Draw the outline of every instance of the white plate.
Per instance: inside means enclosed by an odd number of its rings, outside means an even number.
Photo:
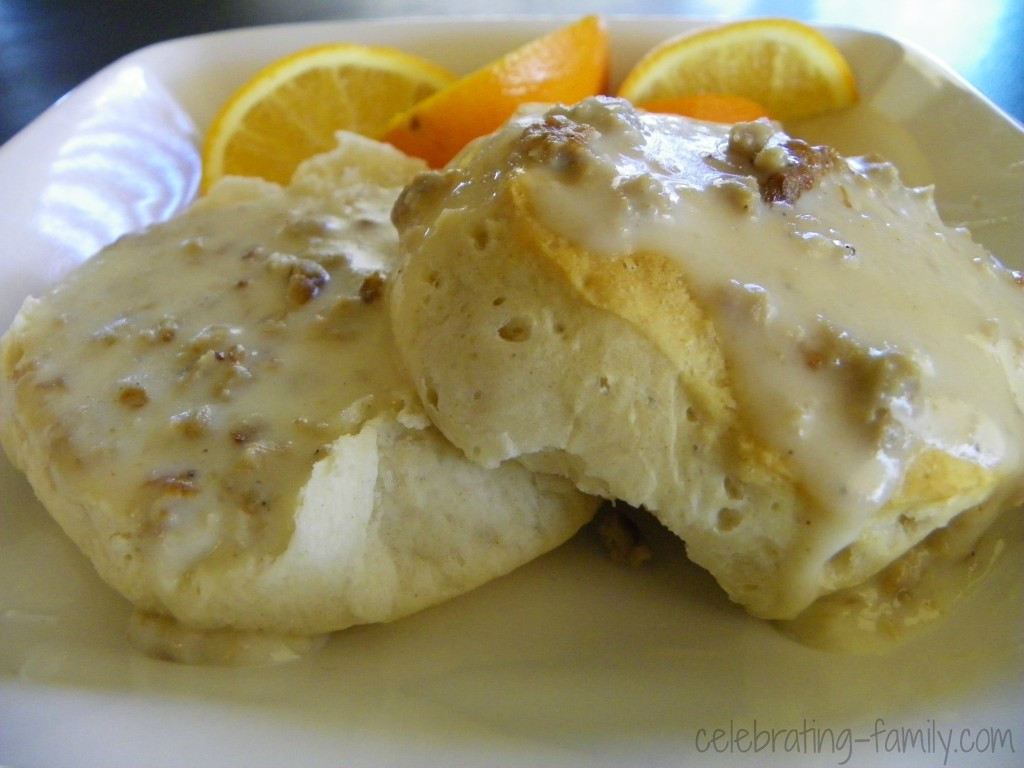
[[[104,587],[35,501],[25,482],[0,455],[0,764],[57,766],[236,765],[682,765],[692,758],[708,765],[1011,765],[1024,753],[1021,638],[1024,571],[1020,515],[1013,516],[1010,548],[981,590],[931,633],[888,656],[861,658],[817,652],[794,644],[728,603],[707,575],[683,561],[680,544],[654,532],[655,564],[626,571],[609,563],[589,531],[540,561],[457,600],[400,622],[339,633],[324,651],[291,665],[257,669],[190,668],[147,659],[131,650],[123,636],[129,606]],[[299,46],[336,39],[397,45],[463,72],[563,21],[535,18],[318,23],[242,30],[168,42],[139,51],[88,80],[0,150],[0,327],[6,327],[26,293],[39,291],[111,238],[181,208],[194,193],[199,166],[194,141],[224,97],[258,66]],[[878,149],[901,165],[910,183],[938,183],[940,205],[948,221],[971,225],[978,239],[1009,263],[1021,264],[1024,223],[1021,201],[1024,149],[1023,130],[938,64],[888,38],[850,30],[828,29],[855,65],[864,97],[853,111],[797,128],[810,139],[832,141],[847,153]],[[696,23],[680,19],[612,18],[615,79],[649,46]],[[955,737],[947,756],[942,739]]]

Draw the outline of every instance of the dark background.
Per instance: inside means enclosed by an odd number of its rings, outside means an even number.
[[[234,27],[322,19],[385,17],[408,15],[534,13],[582,14],[587,12],[661,14],[724,18],[783,15],[814,22],[835,23],[876,30],[911,42],[941,58],[998,105],[1021,121],[1024,113],[1024,0],[865,0],[861,2],[825,2],[821,0],[684,0],[677,2],[587,0],[557,3],[537,0],[422,0],[416,3],[387,0],[0,0],[0,144],[8,139],[62,95],[107,64],[132,51],[161,40]]]

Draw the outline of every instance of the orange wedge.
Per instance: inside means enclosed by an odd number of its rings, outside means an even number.
[[[765,108],[753,100],[729,94],[708,93],[665,99],[656,99],[636,105],[648,111],[682,115],[712,122],[731,123],[749,121],[771,116]]]
[[[335,132],[344,129],[370,136],[379,135],[392,117],[455,81],[457,77],[428,61],[391,48],[344,43],[315,46],[282,58],[253,76],[228,100],[214,120],[204,142],[202,187],[205,191],[216,179],[229,174],[255,176],[279,183],[287,183],[301,160],[335,147]]]
[[[672,99],[700,94],[725,94],[743,97],[762,105],[774,118],[784,121],[812,116],[851,105],[857,100],[856,82],[848,62],[834,44],[820,32],[802,23],[784,19],[759,19],[728,24],[672,38],[652,49],[637,63],[622,82],[617,95],[639,104],[658,99]]]
[[[528,43],[455,82],[394,118],[380,137],[407,153],[424,159],[433,167],[441,167],[470,141],[495,130],[512,115],[521,104],[532,102],[557,103],[574,103],[586,97],[602,92],[607,82],[609,56],[607,32],[603,22],[598,16],[589,16]]]

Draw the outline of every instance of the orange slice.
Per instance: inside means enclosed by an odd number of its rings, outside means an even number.
[[[728,24],[672,38],[649,51],[629,72],[618,90],[618,95],[639,104],[658,99],[676,98],[709,93],[741,96],[759,103],[775,118],[783,121],[808,117],[851,105],[857,100],[856,82],[848,62],[834,44],[820,32],[799,22],[783,19],[758,19]]]
[[[730,123],[750,121],[769,116],[768,111],[758,103],[745,97],[728,94],[708,93],[664,99],[657,99],[636,105],[650,112],[677,114],[713,122]]]
[[[233,174],[259,177],[279,183],[287,183],[297,165],[310,156],[334,148],[336,131],[343,129],[371,136],[379,135],[392,117],[455,81],[457,77],[427,60],[390,48],[346,43],[315,46],[282,58],[256,74],[232,95],[219,112],[206,136],[203,149],[203,190],[223,175]]]
[[[603,21],[598,16],[587,16],[574,23],[530,42],[466,76],[394,118],[380,137],[407,153],[424,159],[433,167],[441,167],[470,141],[495,130],[512,115],[520,105],[531,102],[572,103],[603,91],[607,82],[609,59],[607,32]]]

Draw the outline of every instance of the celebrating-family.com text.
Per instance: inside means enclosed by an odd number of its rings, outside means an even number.
[[[987,726],[960,727],[943,725],[931,718],[919,726],[891,725],[882,718],[876,718],[873,724],[858,731],[850,727],[838,728],[819,726],[815,720],[803,720],[799,726],[786,727],[768,726],[754,720],[747,722],[729,721],[728,726],[700,728],[695,733],[695,747],[698,753],[761,756],[775,754],[834,756],[837,766],[851,764],[859,756],[866,759],[883,755],[918,755],[935,759],[927,764],[947,766],[955,765],[957,755],[989,754],[1004,759],[1016,753],[1015,734],[1011,728]]]

